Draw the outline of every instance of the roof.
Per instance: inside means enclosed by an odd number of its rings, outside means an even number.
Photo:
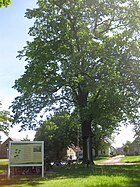
[[[140,137],[138,135],[132,143],[137,142],[139,142],[140,141]]]
[[[21,139],[13,138],[9,137],[2,143],[3,145],[6,141],[10,140],[8,141],[21,141]]]

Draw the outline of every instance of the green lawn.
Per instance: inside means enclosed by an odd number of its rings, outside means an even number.
[[[97,163],[102,162],[109,159],[109,157],[98,157],[94,159],[94,163],[96,164]]]
[[[54,168],[52,172],[53,173],[46,173],[45,177],[44,178],[38,177],[26,177],[24,176],[20,177],[16,176],[12,176],[10,180],[7,180],[7,176],[1,175],[0,176],[0,186],[3,187],[29,187],[33,186],[40,187],[139,187],[140,185],[140,164],[135,164],[137,165],[129,165],[105,166],[101,166],[97,165],[92,168],[87,168],[81,165],[76,165],[69,167],[68,166],[64,168]],[[3,162],[0,161],[0,171],[5,171],[7,167],[5,160],[1,161]]]
[[[121,162],[130,163],[140,163],[140,155],[136,156],[125,156],[121,161]]]
[[[0,173],[4,172],[8,172],[7,171],[8,160],[6,159],[0,159]]]

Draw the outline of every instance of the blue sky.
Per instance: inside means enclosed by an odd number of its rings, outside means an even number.
[[[0,99],[2,103],[2,109],[8,109],[11,103],[17,95],[18,93],[11,87],[14,85],[14,81],[20,77],[24,72],[24,67],[26,64],[23,59],[19,61],[16,57],[18,53],[16,52],[23,49],[22,48],[26,45],[26,41],[30,40],[31,39],[28,34],[29,27],[33,25],[33,21],[26,18],[24,16],[27,8],[32,8],[36,6],[36,0],[12,0],[12,5],[11,5],[6,8],[0,8]],[[19,138],[29,136],[29,138],[33,139],[35,133],[31,131],[27,131],[18,133],[19,128],[16,125],[14,128],[10,130],[10,136],[14,138]],[[0,133],[1,137],[2,135],[2,140],[5,140],[6,136],[2,133]]]
[[[8,100],[13,97],[16,93],[15,89],[11,89],[14,83],[15,79],[17,79],[24,71],[25,62],[24,61],[20,61],[16,58],[17,54],[17,51],[22,49],[22,48],[26,43],[26,41],[30,39],[28,35],[28,28],[32,25],[32,21],[24,17],[26,8],[31,8],[35,6],[35,0],[13,0],[12,6],[11,4],[8,8],[1,8],[0,11],[0,96],[4,107],[6,107],[5,101],[5,97],[7,97],[7,101]]]
[[[1,8],[0,11],[0,99],[2,102],[2,107],[7,110],[9,106],[14,99],[17,95],[18,93],[11,87],[14,85],[14,81],[20,77],[24,72],[24,67],[26,64],[23,60],[19,61],[16,57],[18,53],[16,52],[23,49],[22,48],[26,45],[26,41],[30,40],[31,39],[28,34],[29,27],[33,26],[33,21],[28,19],[24,17],[26,9],[28,8],[32,8],[36,6],[36,0],[12,0],[12,5],[11,5],[7,8]],[[128,140],[132,141],[133,139],[132,127],[127,128],[123,127],[121,133],[116,137],[116,141],[115,146],[120,146]],[[14,128],[10,130],[10,137],[17,138],[25,138],[27,134],[28,136],[31,140],[32,140],[34,136],[35,132],[31,131],[23,131],[19,133],[18,130],[19,130],[18,126],[15,126]],[[3,142],[6,138],[6,136],[2,133],[0,133]]]

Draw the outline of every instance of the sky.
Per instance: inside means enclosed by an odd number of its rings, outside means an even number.
[[[0,99],[2,103],[2,108],[0,109],[4,109],[7,110],[11,104],[11,103],[18,94],[12,87],[14,85],[14,81],[20,77],[24,72],[24,68],[26,64],[23,60],[19,60],[19,59],[15,57],[18,55],[17,51],[22,50],[22,48],[26,45],[26,41],[31,40],[31,39],[28,34],[29,28],[33,25],[33,21],[28,19],[24,17],[27,8],[31,8],[31,9],[36,6],[36,0],[12,0],[12,5],[11,5],[6,8],[0,8]],[[10,133],[9,136],[13,138],[18,138],[16,139],[25,138],[28,134],[28,137],[32,140],[33,140],[35,132],[33,131],[23,131],[19,133],[18,130],[21,129],[17,126],[16,126],[12,129],[10,129]],[[2,133],[0,133],[2,141],[4,141],[7,137]]]
[[[12,0],[12,5],[11,5],[6,8],[0,8],[0,101],[2,102],[2,106],[1,110],[10,110],[8,109],[11,104],[11,103],[18,94],[12,87],[14,85],[14,81],[20,77],[24,72],[24,68],[26,64],[23,60],[19,60],[19,59],[15,57],[18,55],[17,51],[22,50],[22,48],[26,45],[26,41],[31,40],[31,39],[28,34],[29,28],[33,25],[33,21],[26,18],[24,16],[27,8],[31,9],[35,7],[36,7],[36,0]],[[134,135],[132,132],[132,126],[128,127],[129,128],[122,127],[119,135],[116,135],[114,146],[115,147],[120,147],[128,140],[132,142],[134,139]],[[14,127],[10,129],[9,137],[14,138],[21,139],[26,138],[27,135],[30,140],[34,139],[35,132],[30,130],[26,131],[18,132],[20,129],[19,125],[15,125]],[[7,136],[4,135],[4,133],[0,132],[1,140],[4,141],[6,140]]]

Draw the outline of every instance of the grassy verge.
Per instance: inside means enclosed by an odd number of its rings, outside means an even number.
[[[96,157],[98,158],[94,158],[94,162],[95,164],[98,163],[102,162],[109,159],[109,157]]]
[[[121,162],[128,163],[140,163],[140,155],[136,156],[125,156],[125,157],[121,159]]]
[[[23,176],[22,177],[16,176],[12,176],[10,180],[7,180],[6,176],[0,175],[0,186],[3,187],[8,187],[6,186],[15,187],[29,187],[33,186],[38,187],[139,187],[140,185],[139,181],[140,175],[140,165],[138,164],[136,165],[128,165],[104,166],[100,166],[96,165],[92,168],[88,168],[81,165],[74,165],[69,167],[69,166],[65,167],[55,168],[50,172],[46,173],[44,178],[39,177]]]
[[[7,172],[7,170],[8,160],[6,159],[0,159],[0,173]]]

